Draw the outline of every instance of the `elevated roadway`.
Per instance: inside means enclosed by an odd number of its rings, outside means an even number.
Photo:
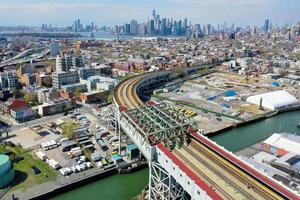
[[[246,163],[242,161],[232,154],[205,137],[200,135],[196,132],[191,132],[191,141],[186,145],[174,149],[170,151],[161,143],[157,145],[158,149],[156,152],[162,152],[174,165],[178,165],[181,171],[187,175],[187,179],[193,180],[194,183],[212,199],[300,199],[300,197],[289,189],[278,182],[266,176]],[[159,81],[171,81],[167,77],[174,73],[174,71],[162,71],[152,73],[134,76],[121,82],[116,88],[114,94],[114,100],[121,113],[122,113],[145,106],[145,104],[139,97],[139,93],[145,90],[145,85],[150,84],[157,86]],[[183,189],[187,191],[192,199],[210,199],[206,197],[193,198],[195,190],[189,189],[190,181],[185,182],[181,182]],[[150,160],[155,158],[166,168],[168,168],[168,162],[164,163],[163,159],[158,156],[145,156]],[[136,123],[131,123],[131,130],[124,126],[129,125],[122,123],[122,129],[129,133],[136,128],[133,126],[140,126]],[[143,154],[147,154],[142,146],[137,145],[142,149]],[[140,137],[146,137],[143,131],[139,131],[139,134],[144,134]],[[168,169],[169,173],[172,173],[172,169]],[[159,79],[162,73],[164,78]],[[150,190],[152,185],[150,183]],[[153,152],[153,146],[151,151]],[[174,167],[173,170],[176,171]]]

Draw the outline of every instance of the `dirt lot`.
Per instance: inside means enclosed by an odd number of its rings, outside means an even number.
[[[37,132],[33,130],[32,128],[28,127],[27,127],[19,130],[17,136],[13,138],[12,138],[9,140],[16,144],[20,144],[24,147],[22,148],[30,148],[40,144],[51,140],[55,140],[59,138],[60,136],[53,133],[49,130],[45,128],[44,128]],[[38,133],[42,133],[40,136]]]

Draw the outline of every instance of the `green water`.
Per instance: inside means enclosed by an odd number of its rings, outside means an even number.
[[[137,196],[148,183],[148,169],[144,169],[137,172],[129,174],[120,174],[111,176],[81,187],[77,189],[68,192],[51,199],[52,200],[130,200]]]
[[[275,132],[286,132],[295,133],[300,135],[300,129],[296,127],[299,122],[300,124],[300,111],[296,111],[290,112],[280,114],[270,118],[248,125],[227,131],[211,138],[211,139],[215,141],[222,146],[224,146],[228,150],[235,152],[265,139],[270,136]]]
[[[140,193],[141,191],[146,185],[148,181],[148,170],[146,169],[135,173],[123,175],[115,175],[98,181],[63,194],[51,199],[54,200],[116,200],[127,200],[131,199]],[[210,138],[229,150],[234,152],[241,149],[258,142],[268,137],[273,133],[283,131],[300,134],[300,129],[297,128],[297,125],[300,121],[300,111],[295,111],[281,114],[268,119],[264,120],[242,127],[227,131],[217,136]]]

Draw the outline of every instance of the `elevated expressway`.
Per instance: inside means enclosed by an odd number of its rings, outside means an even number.
[[[189,121],[182,116],[170,107],[163,104],[146,104],[140,99],[139,94],[158,87],[170,81],[174,71],[161,71],[132,77],[121,82],[116,88],[114,94],[114,101],[119,110],[117,119],[119,129],[121,129],[136,143],[140,150],[149,162],[149,199],[300,199],[299,196],[286,187],[265,175],[239,159],[234,155],[195,131],[192,126],[188,126]],[[187,74],[201,69],[201,67],[193,69],[187,69]],[[171,140],[171,145],[167,140]]]

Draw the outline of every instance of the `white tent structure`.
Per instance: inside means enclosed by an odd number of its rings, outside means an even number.
[[[298,100],[292,95],[286,91],[284,90],[278,90],[280,91],[275,91],[267,93],[251,96],[247,98],[247,102],[255,104],[259,106],[261,105],[263,108],[273,110],[279,110],[294,106],[295,105],[299,104]]]

